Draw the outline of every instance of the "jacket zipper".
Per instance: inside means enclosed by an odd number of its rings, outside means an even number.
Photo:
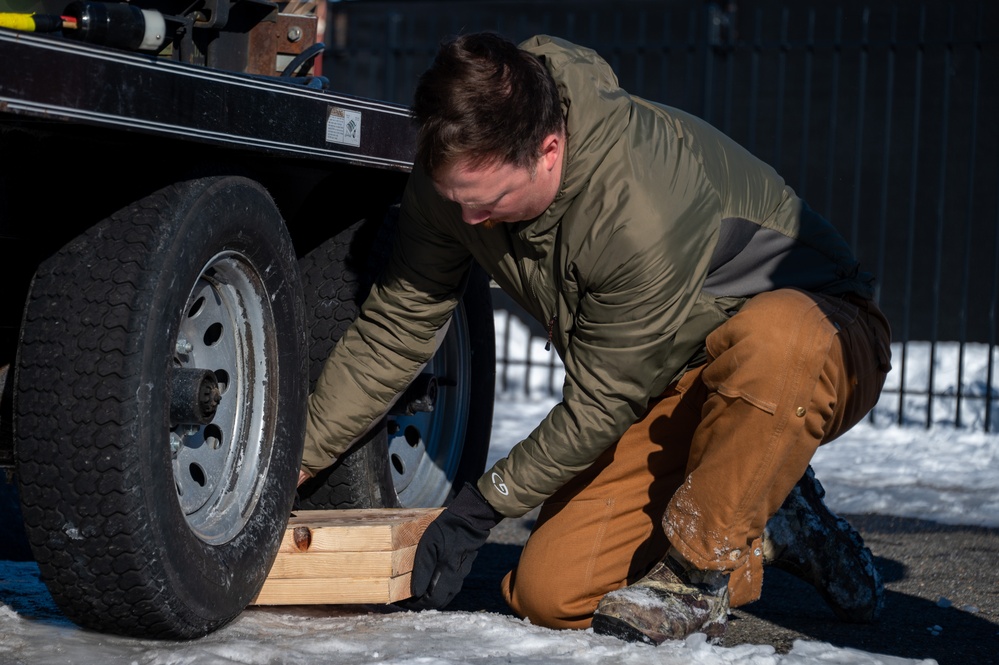
[[[538,296],[538,291],[535,287],[535,281],[541,271],[535,266],[535,270],[526,278],[526,283],[536,302],[540,303],[543,301]],[[553,338],[553,331],[558,319],[557,314],[553,314],[548,322],[547,329],[547,339],[544,349],[550,352]],[[557,252],[561,236],[561,226],[556,232],[556,236],[554,242],[555,251]],[[557,256],[554,264],[558,266]],[[557,283],[555,287],[556,294],[558,292]]]
[[[550,351],[552,342],[553,334],[553,330],[558,318],[557,315],[553,315],[548,323],[547,340],[545,346],[545,351]]]

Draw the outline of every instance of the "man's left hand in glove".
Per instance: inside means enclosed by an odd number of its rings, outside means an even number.
[[[412,598],[399,604],[407,608],[417,610],[443,608],[456,596],[470,570],[479,549],[487,540],[490,530],[503,519],[503,515],[494,510],[474,485],[466,483],[451,503],[426,529],[417,547],[411,579]]]

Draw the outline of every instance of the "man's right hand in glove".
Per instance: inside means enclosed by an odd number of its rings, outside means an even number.
[[[399,604],[412,610],[439,609],[447,605],[461,589],[464,579],[468,574],[479,549],[487,540],[490,530],[503,519],[502,515],[493,509],[473,484],[466,484],[449,506],[427,527],[417,547],[411,579],[412,598]]]

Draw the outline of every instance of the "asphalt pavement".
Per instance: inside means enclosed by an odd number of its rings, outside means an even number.
[[[771,644],[779,654],[789,652],[795,640],[817,641],[873,653],[916,659],[933,659],[942,665],[961,664],[999,665],[999,529],[943,525],[916,519],[867,515],[843,515],[858,529],[871,549],[886,586],[886,607],[880,620],[871,626],[841,623],[811,586],[779,570],[767,569],[761,600],[733,611],[722,645],[729,647],[741,644]],[[501,577],[516,563],[536,513],[514,520],[506,520],[495,529],[478,557],[462,591],[447,609],[512,614],[498,593]]]

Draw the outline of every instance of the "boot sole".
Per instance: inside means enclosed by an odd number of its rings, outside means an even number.
[[[669,637],[665,635],[651,636],[625,621],[617,617],[601,614],[594,614],[591,624],[592,628],[596,634],[607,635],[626,641],[634,643],[643,643],[657,646],[670,639],[681,640],[685,637]],[[727,628],[727,614],[719,619],[713,621],[690,633],[703,633],[711,640],[723,637]]]
[[[593,617],[591,625],[595,633],[603,635],[608,635],[628,642],[649,644],[655,646],[661,644],[664,640],[657,641],[647,635],[629,624],[617,618],[604,615],[597,614]]]

